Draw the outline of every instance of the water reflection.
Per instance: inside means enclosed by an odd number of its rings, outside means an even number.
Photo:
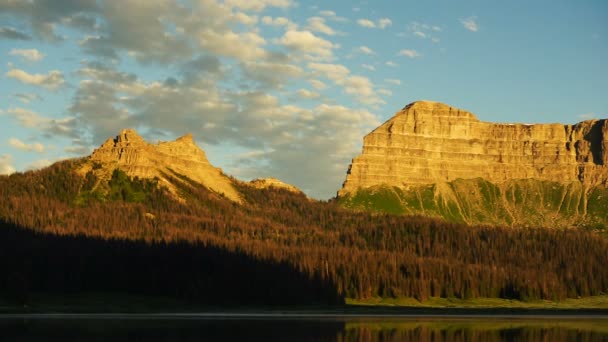
[[[608,341],[608,319],[566,319],[560,318],[539,320],[516,318],[507,320],[501,319],[457,319],[451,318],[433,319],[360,317],[356,318],[335,317],[331,318],[299,318],[286,319],[268,318],[211,319],[207,318],[173,319],[0,319],[0,341],[165,341],[227,341],[236,340],[285,341],[432,341],[436,342],[449,341]]]
[[[382,321],[372,321],[346,322],[344,331],[340,332],[337,341],[433,341],[437,342],[464,341],[608,341],[608,320],[593,319],[589,320],[565,320],[559,319],[545,320],[516,319],[507,321],[491,319],[473,319],[447,320]]]

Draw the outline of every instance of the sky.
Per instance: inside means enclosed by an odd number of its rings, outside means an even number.
[[[331,198],[342,185],[351,159],[361,152],[362,137],[411,102],[424,99],[443,102],[472,112],[482,121],[538,123],[575,123],[582,120],[608,117],[608,0],[424,1],[168,0],[0,0],[0,174],[41,168],[59,160],[84,156],[124,128],[134,128],[149,141],[171,140],[191,132],[199,146],[205,150],[211,163],[241,180],[272,176],[297,186],[315,199]]]

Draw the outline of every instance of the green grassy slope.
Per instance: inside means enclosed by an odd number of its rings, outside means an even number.
[[[567,227],[577,226],[585,228],[602,230],[608,227],[608,189],[601,187],[585,190],[580,183],[565,184],[527,179],[514,180],[501,184],[495,184],[478,178],[476,179],[459,179],[451,182],[421,186],[408,189],[385,186],[362,189],[348,196],[339,198],[339,202],[346,207],[359,210],[369,210],[397,214],[419,214],[446,219],[451,222],[457,222],[473,224],[515,225],[534,226]]]

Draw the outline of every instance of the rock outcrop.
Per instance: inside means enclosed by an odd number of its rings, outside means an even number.
[[[271,188],[283,189],[295,193],[302,193],[302,191],[296,187],[292,185],[279,180],[275,178],[258,178],[260,179],[255,179],[247,183],[248,185],[258,189],[263,189]]]
[[[117,168],[125,172],[129,176],[149,179],[157,178],[161,184],[175,192],[175,186],[169,181],[169,176],[185,176],[215,192],[221,194],[234,201],[241,202],[240,194],[234,188],[230,179],[222,173],[221,169],[215,167],[210,164],[205,154],[195,143],[191,134],[179,138],[171,142],[160,142],[153,144],[146,142],[134,129],[124,129],[114,138],[110,138],[94,151],[80,171],[84,173],[92,171],[101,179],[109,179],[113,171]]]
[[[395,187],[405,191],[435,184],[432,200],[445,203],[454,202],[463,195],[454,189],[454,181],[478,179],[497,185],[503,190],[515,180],[531,180],[580,187],[582,196],[581,215],[585,214],[590,192],[597,187],[606,188],[608,184],[608,120],[588,120],[573,125],[555,124],[501,124],[480,121],[469,112],[440,103],[427,101],[419,101],[408,105],[364,138],[363,153],[353,160],[343,187],[338,193],[338,197],[343,198],[351,196],[361,190],[382,186]]]

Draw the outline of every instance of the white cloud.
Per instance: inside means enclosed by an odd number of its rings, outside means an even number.
[[[384,79],[385,82],[390,84],[397,85],[401,85],[401,81],[398,79]]]
[[[386,64],[386,65],[390,67],[395,67],[399,66],[398,64],[391,60],[388,61],[384,63]]]
[[[232,7],[239,8],[243,10],[250,10],[259,12],[269,7],[288,8],[294,4],[289,0],[224,0],[224,2],[228,7]]]
[[[14,117],[18,121],[20,125],[26,128],[34,128],[49,136],[56,135],[72,137],[75,137],[75,123],[74,118],[68,117],[57,119],[53,119],[44,117],[33,111],[17,107],[9,109],[6,112]]]
[[[313,99],[321,97],[319,96],[321,95],[317,92],[312,91],[305,89],[299,89],[297,92],[298,95],[303,98],[308,99]]]
[[[471,16],[471,17],[460,19],[461,24],[465,27],[464,28],[472,32],[476,32],[479,30],[479,26],[476,21],[477,19],[477,17],[475,16]]]
[[[234,14],[233,13],[233,18],[238,22],[245,25],[253,25],[257,23],[258,21],[258,17],[254,15],[248,15],[242,12],[238,12]]]
[[[54,90],[62,86],[65,82],[63,74],[57,70],[52,70],[47,74],[30,74],[26,71],[14,68],[11,68],[5,75],[10,78],[13,78],[23,83],[33,85],[40,86],[46,88],[50,90]]]
[[[421,56],[421,54],[415,50],[411,49],[402,49],[404,50],[400,50],[398,53],[399,56],[405,56],[411,58],[416,58]]]
[[[314,32],[319,32],[331,36],[336,34],[336,31],[335,31],[325,23],[325,19],[321,17],[312,17],[307,20],[308,24],[307,29]]]
[[[427,39],[435,43],[437,43],[441,40],[436,36],[442,31],[441,27],[420,22],[416,21],[412,21],[407,26],[407,31],[403,33],[399,33],[398,36],[405,37],[413,37],[421,39]]]
[[[383,29],[391,25],[392,25],[392,21],[390,19],[386,18],[381,18],[383,19],[378,20],[377,26],[381,29]]]
[[[209,51],[222,56],[233,57],[239,60],[246,61],[255,60],[264,57],[266,52],[261,46],[266,44],[265,39],[255,32],[234,32],[229,30],[221,32],[209,30],[199,33],[199,40],[200,46]]]
[[[316,36],[309,31],[302,31],[288,30],[278,42],[284,46],[290,49],[304,54],[312,59],[329,59],[333,58],[333,49],[337,48],[337,46],[331,42]]]
[[[389,26],[392,25],[392,21],[390,19],[386,18],[381,18],[375,22],[369,19],[361,19],[357,20],[357,24],[362,27],[369,28],[375,28],[384,29]]]
[[[9,54],[13,56],[20,56],[30,61],[34,61],[35,62],[39,61],[43,59],[45,55],[36,49],[12,49]]]
[[[316,72],[319,76],[323,76],[333,81],[337,81],[346,77],[349,75],[350,71],[348,68],[343,65],[339,64],[317,63],[308,63],[308,68]]]
[[[379,98],[375,92],[373,83],[366,77],[355,75],[350,75],[350,70],[342,64],[316,63],[309,63],[307,67],[313,71],[314,76],[319,77],[324,77],[332,81],[337,85],[342,86],[345,93],[351,95],[355,96],[357,101],[364,104],[370,105],[383,103],[383,101]]]
[[[309,81],[310,85],[317,90],[322,90],[327,88],[327,85],[321,81],[314,79],[310,80]]]
[[[362,64],[361,67],[368,70],[373,71],[377,70],[376,69],[373,65],[366,64]]]
[[[296,30],[298,26],[298,25],[291,21],[287,18],[283,17],[275,17],[275,18],[268,16],[264,16],[261,20],[263,24],[276,27],[285,27],[290,30]]]
[[[391,91],[387,89],[379,89],[378,92],[379,94],[387,96],[391,96],[393,94],[392,91]]]
[[[337,15],[334,11],[326,10],[324,10],[319,12],[320,15],[328,18],[331,20],[339,22],[344,22],[348,21],[348,19]]]
[[[13,160],[11,155],[3,154],[5,155],[0,155],[0,175],[6,175],[14,173],[16,171],[14,167],[12,165]]]
[[[375,28],[376,26],[376,24],[372,21],[368,19],[361,19],[357,20],[358,25],[359,25],[366,28]]]
[[[33,93],[17,93],[13,95],[22,103],[28,104],[34,101],[38,101],[42,100],[42,97],[37,94]]]
[[[16,138],[10,138],[8,142],[10,146],[19,150],[29,152],[33,151],[36,152],[41,153],[45,151],[45,146],[40,143],[36,142],[29,144],[26,143]]]
[[[360,46],[358,49],[360,52],[369,55],[374,55],[375,53],[372,49],[366,46]]]

